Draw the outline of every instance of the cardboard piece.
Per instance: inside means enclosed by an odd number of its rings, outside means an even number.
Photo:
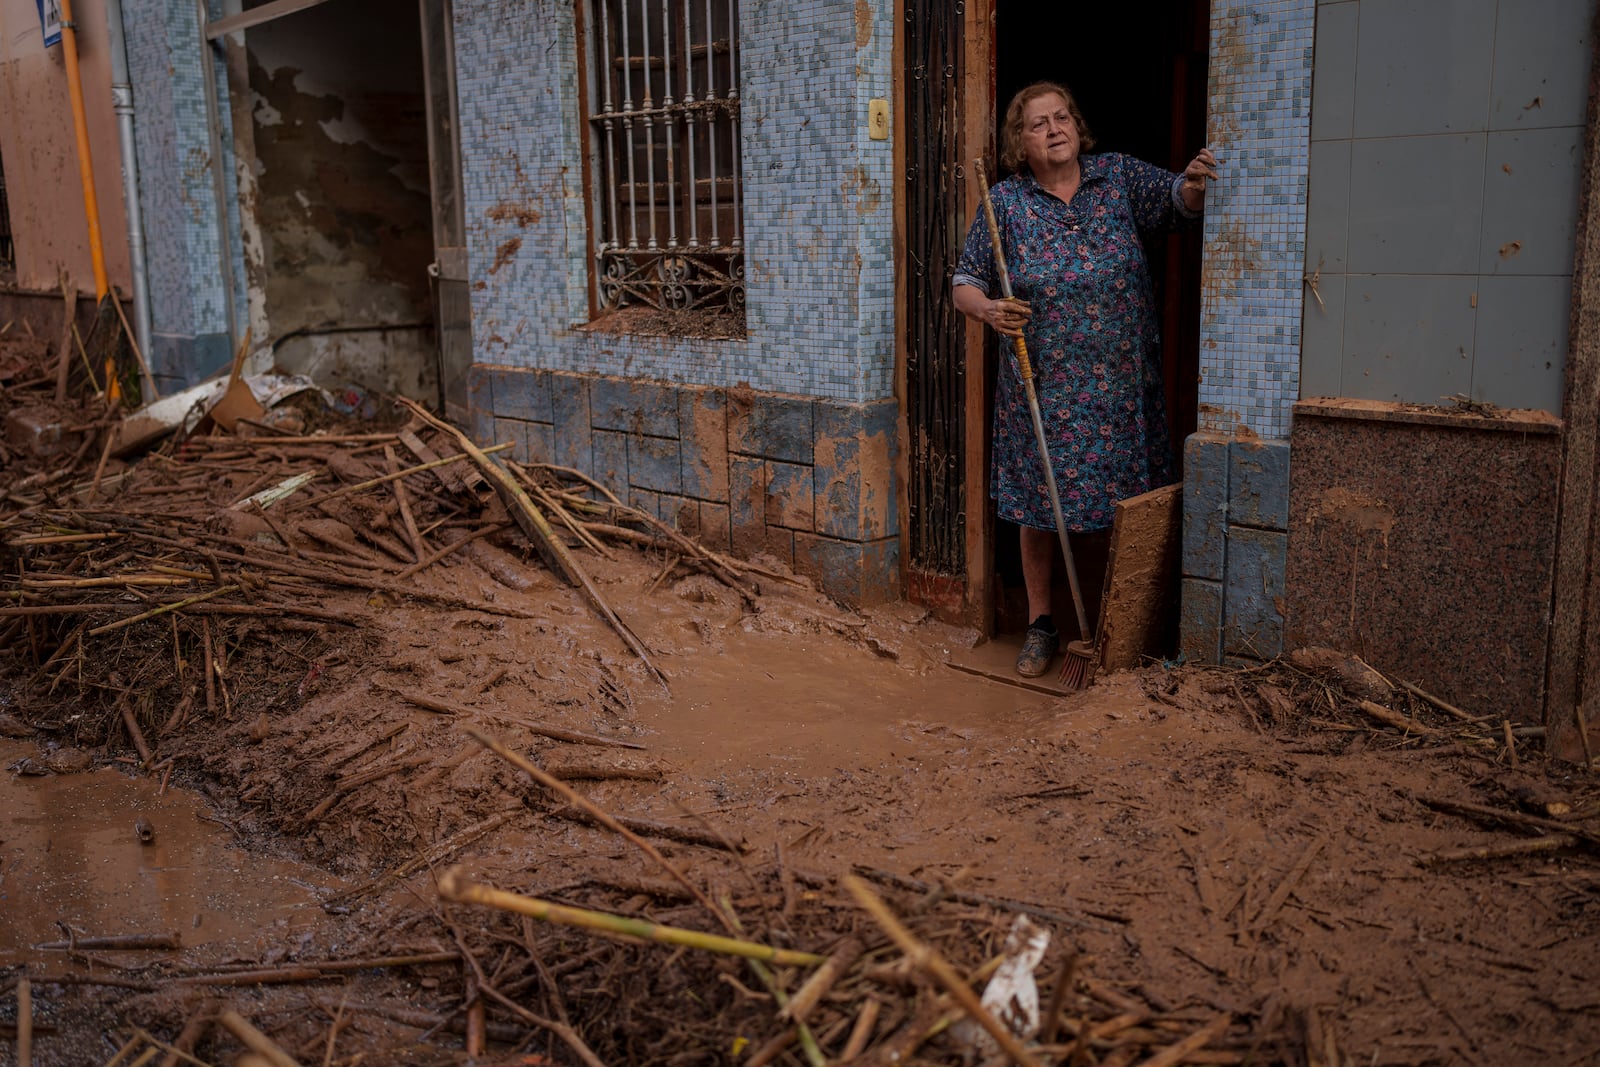
[[[1137,667],[1145,657],[1164,657],[1170,653],[1179,591],[1179,563],[1182,529],[1182,486],[1175,484],[1116,503],[1105,586],[1097,635],[1098,672],[1107,672]]]

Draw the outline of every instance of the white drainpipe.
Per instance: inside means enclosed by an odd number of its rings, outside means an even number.
[[[135,143],[133,94],[129,72],[120,0],[106,0],[105,4],[110,50],[113,107],[117,116],[132,276],[134,322],[136,339],[147,366],[153,357],[151,350],[151,315]]]

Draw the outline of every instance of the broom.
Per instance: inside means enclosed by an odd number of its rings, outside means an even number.
[[[1046,483],[1077,619],[1081,639],[1068,642],[1059,684],[1068,689],[1077,691],[1088,684],[1094,651],[1077,572],[1061,507],[1025,339],[1019,336],[1012,339],[1018,371],[1026,393],[1036,440],[1046,474]],[[982,193],[983,206],[1002,292],[1005,299],[1013,299],[1013,293],[982,159],[975,159],[974,164],[976,177]]]

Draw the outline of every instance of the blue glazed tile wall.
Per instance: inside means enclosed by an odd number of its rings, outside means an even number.
[[[685,339],[582,331],[588,309],[588,230],[579,125],[580,85],[574,5],[546,0],[458,0],[455,6],[458,80],[475,354],[478,362],[864,402],[891,396],[894,362],[892,239],[892,141],[870,141],[866,126],[867,100],[891,97],[893,8],[891,0],[745,0],[740,6],[741,107],[748,336],[739,340]]]
[[[1219,180],[1208,193],[1202,304],[1200,405],[1202,428],[1224,432],[1242,426],[1263,437],[1286,437],[1299,383],[1312,63],[1316,0],[1215,0],[1212,6],[1208,138],[1222,162]]]
[[[244,298],[237,201],[231,157],[232,136],[224,72],[219,62],[217,72],[224,161],[212,161],[201,60],[198,9],[182,0],[126,0],[124,18],[137,119],[135,127],[140,174],[140,200],[146,218],[156,224],[146,225],[146,251],[156,348],[153,361],[158,375],[195,381],[207,375],[231,355],[226,291],[224,287],[212,165],[222,166],[227,188],[231,262],[235,265],[236,297],[242,309]]]

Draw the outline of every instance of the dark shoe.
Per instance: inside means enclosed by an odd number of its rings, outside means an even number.
[[[1047,670],[1060,645],[1059,632],[1030,626],[1026,633],[1025,639],[1016,662],[1016,670],[1019,675],[1030,678],[1042,676]]]

